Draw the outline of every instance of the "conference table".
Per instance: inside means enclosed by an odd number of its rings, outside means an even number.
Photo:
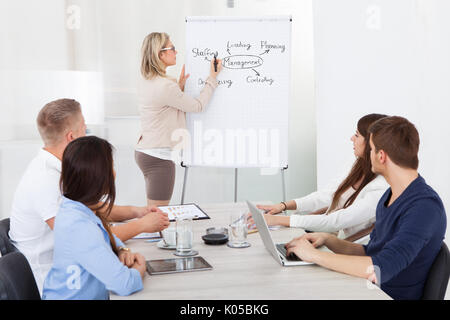
[[[246,203],[227,203],[198,205],[211,219],[193,220],[193,248],[208,262],[212,265],[213,270],[156,275],[150,276],[147,272],[144,282],[144,290],[124,297],[111,294],[111,299],[162,300],[238,300],[242,299],[251,300],[327,299],[332,300],[340,299],[375,300],[384,300],[391,298],[380,289],[364,279],[351,276],[326,269],[317,265],[305,265],[290,267],[283,267],[274,259],[266,249],[258,232],[248,235],[248,242],[252,245],[247,248],[231,248],[226,245],[206,245],[201,237],[209,227],[226,227],[229,223],[229,216],[232,211],[241,211],[247,208]],[[159,249],[156,242],[147,242],[142,239],[131,239],[125,243],[134,252],[139,252],[148,260],[176,258],[173,250]],[[288,241],[305,233],[298,228],[283,228],[271,231],[272,237],[276,243]]]

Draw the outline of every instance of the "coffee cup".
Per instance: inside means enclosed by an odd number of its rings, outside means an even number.
[[[172,226],[169,226],[169,227],[165,229],[162,231],[162,235],[167,246],[176,246],[176,228]]]

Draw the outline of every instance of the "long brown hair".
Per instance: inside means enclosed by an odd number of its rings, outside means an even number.
[[[362,189],[377,176],[373,173],[371,169],[369,136],[368,129],[372,123],[387,116],[383,114],[370,114],[359,119],[357,126],[358,131],[365,138],[365,145],[364,152],[362,157],[358,157],[356,161],[355,161],[349,174],[339,186],[335,193],[334,193],[332,202],[328,210],[329,213],[338,206],[339,200],[343,193],[362,179],[362,182],[356,190],[346,201],[343,208],[349,207],[354,201]]]
[[[113,251],[117,254],[118,252],[116,244],[109,225],[108,218],[114,205],[115,198],[116,194],[112,152],[113,148],[110,143],[103,139],[93,136],[88,136],[76,139],[69,143],[63,154],[61,175],[60,182],[60,188],[63,196],[74,201],[78,201],[93,210],[100,219],[109,236],[110,241]]]

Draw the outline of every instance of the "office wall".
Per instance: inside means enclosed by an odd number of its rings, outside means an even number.
[[[34,138],[33,131],[29,127],[30,118],[28,115],[30,106],[26,106],[26,95],[18,90],[16,83],[23,83],[32,82],[32,77],[27,78],[17,75],[32,70],[66,70],[69,66],[68,51],[65,25],[64,2],[56,0],[30,1],[21,0],[13,1],[0,1],[0,108],[1,113],[0,122],[0,140],[8,140]],[[45,8],[52,8],[46,12]],[[40,84],[36,81],[35,86]]]
[[[322,186],[337,173],[348,171],[354,159],[350,137],[356,129],[356,122],[361,116],[373,112],[404,116],[415,124],[420,134],[419,172],[440,195],[449,215],[450,207],[450,149],[448,120],[450,116],[450,22],[447,15],[450,9],[450,2],[443,0],[339,0],[319,0],[314,2],[314,19],[317,128],[317,185]]]
[[[36,82],[32,72],[58,71],[96,73],[101,73],[103,81],[103,102],[101,107],[106,117],[104,122],[89,126],[91,132],[109,139],[116,146],[116,158],[118,203],[145,204],[145,199],[142,176],[134,161],[133,147],[139,133],[139,124],[137,115],[136,82],[139,74],[140,47],[144,36],[153,31],[164,31],[170,34],[178,52],[178,65],[167,71],[177,78],[184,60],[185,16],[194,15],[278,15],[289,14],[293,16],[292,37],[292,91],[290,115],[289,163],[286,179],[288,199],[314,191],[316,185],[315,148],[315,114],[313,99],[312,0],[247,0],[243,1],[207,0],[135,0],[131,1],[113,0],[2,0],[0,4],[0,103],[0,160],[0,217],[8,216],[13,192],[25,167],[40,144],[35,122],[37,111],[43,106],[28,97],[27,92],[16,89],[24,84]],[[200,203],[234,201],[234,169],[194,168],[190,172],[186,200]],[[281,175],[261,176],[258,169],[246,169],[239,172],[238,200],[251,199],[281,201]],[[180,202],[183,169],[178,166],[173,202]],[[232,2],[235,8],[228,8],[227,4]],[[35,85],[45,85],[45,79]],[[33,85],[33,93],[38,91]]]

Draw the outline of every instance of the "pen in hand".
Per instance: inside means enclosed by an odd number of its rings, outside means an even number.
[[[214,69],[216,73],[217,71],[217,63],[218,65],[217,60],[217,54],[218,53],[214,54]]]

